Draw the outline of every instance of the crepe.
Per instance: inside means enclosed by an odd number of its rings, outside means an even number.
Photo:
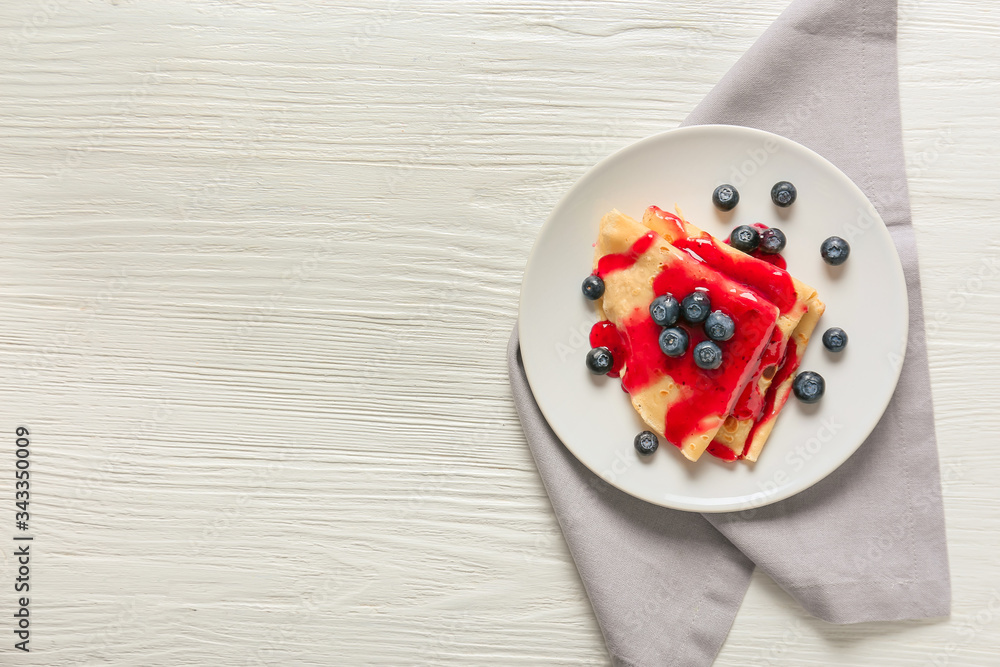
[[[747,254],[720,241],[683,218],[651,205],[643,215],[643,224],[675,246],[774,303],[780,312],[773,336],[758,368],[733,411],[718,432],[709,448],[710,453],[725,460],[746,459],[756,461],[774,425],[775,419],[788,398],[796,370],[818,320],[825,308],[815,289],[800,281],[778,266]]]
[[[819,319],[825,310],[825,304],[817,298],[809,300],[807,310],[794,331],[783,362],[779,368],[765,398],[764,409],[754,424],[745,440],[742,457],[750,461],[756,461],[773,428],[778,415],[790,395],[794,379],[807,345]]]
[[[663,236],[614,209],[603,217],[595,250],[594,273],[603,279],[606,289],[597,303],[600,316],[613,324],[622,343],[619,348],[626,357],[621,374],[623,387],[628,393],[637,412],[653,431],[679,448],[684,456],[695,462],[710,445],[758,370],[762,357],[771,342],[780,314],[777,305],[668,242]],[[722,366],[712,371],[695,366],[691,350],[706,337],[700,325],[681,325],[690,337],[687,354],[670,358],[661,352],[658,341],[661,328],[653,322],[648,309],[654,297],[669,292],[679,300],[694,291],[703,291],[709,296],[713,309],[722,309],[737,324],[734,338],[719,344],[723,352]]]

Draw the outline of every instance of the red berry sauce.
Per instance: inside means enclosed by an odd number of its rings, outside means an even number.
[[[597,269],[594,274],[603,279],[607,274],[619,270],[623,270],[633,266],[640,256],[648,250],[655,241],[658,235],[654,231],[649,231],[637,240],[628,251],[621,253],[609,254],[604,256],[599,259]]]
[[[637,308],[621,322],[618,341],[613,341],[604,322],[594,325],[590,340],[621,344],[624,352],[625,372],[621,384],[631,394],[650,385],[664,375],[668,375],[682,387],[683,397],[667,409],[664,431],[667,440],[679,447],[692,434],[703,431],[712,417],[726,417],[738,399],[736,392],[746,384],[757,368],[756,360],[771,339],[775,323],[775,311],[746,290],[744,286],[722,278],[704,262],[690,261],[686,254],[664,267],[653,281],[653,291],[658,295],[671,293],[679,300],[696,290],[707,292],[713,309],[724,310],[733,320],[740,335],[720,345],[723,352],[722,366],[713,370],[704,370],[695,365],[691,350],[700,342],[707,339],[702,326],[678,323],[689,335],[688,351],[679,357],[667,357],[658,346],[661,327],[654,322],[646,309]],[[599,260],[597,274],[602,277],[633,265],[640,255],[651,247],[657,237],[654,231],[638,239],[628,252],[604,256]]]
[[[681,218],[652,205],[649,209],[665,223],[672,225],[675,231],[673,245],[682,248],[730,278],[743,284],[759,295],[777,305],[782,314],[788,313],[798,301],[792,277],[786,272],[786,262],[780,254],[768,254],[757,249],[748,255],[770,265],[749,261],[740,261],[719,247],[717,240],[704,232],[696,238],[688,238],[686,229]],[[798,363],[791,358],[791,371],[788,364],[790,352],[794,357],[794,343],[784,340],[780,330],[776,328],[755,372],[733,409],[732,415],[739,420],[758,420],[773,413],[776,389]],[[735,453],[720,443],[712,443],[707,452],[725,460],[735,460]],[[764,395],[758,389],[759,380],[764,373],[775,373],[770,390]],[[753,427],[747,439],[745,450],[749,445],[760,421]],[[752,226],[760,232],[769,229],[767,225],[756,223]]]
[[[736,453],[718,441],[713,441],[708,447],[706,451],[713,456],[728,461],[735,461],[737,457]]]
[[[765,398],[759,390],[759,381],[766,372],[775,373],[788,342],[784,338],[780,329],[776,327],[754,374],[734,408],[732,414],[737,420],[755,419],[761,414]]]
[[[590,333],[590,344],[592,348],[605,347],[611,352],[613,359],[613,364],[611,369],[607,374],[612,377],[619,377],[627,355],[627,349],[622,341],[617,329],[614,324],[606,320],[594,325]]]
[[[787,391],[780,403],[776,404],[777,398],[777,388],[792,375],[794,374],[799,362],[797,348],[793,342],[787,345],[782,361],[767,393],[758,419],[749,432],[740,458],[746,457],[755,434],[762,422],[776,414],[781,408],[788,397]]]
[[[779,255],[768,255],[757,250],[750,255],[770,265],[755,262],[741,261],[720,248],[718,240],[706,232],[695,238],[689,238],[680,218],[651,205],[650,210],[662,220],[675,226],[677,234],[671,245],[685,250],[696,259],[705,263],[731,279],[748,287],[761,296],[775,304],[784,315],[796,304],[797,296],[792,278],[785,270],[785,260]],[[759,230],[768,229],[765,225],[757,223],[753,226]]]

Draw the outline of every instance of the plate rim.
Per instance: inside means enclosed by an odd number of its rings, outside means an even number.
[[[525,339],[524,317],[526,294],[525,286],[532,266],[536,264],[543,238],[552,233],[554,217],[593,174],[610,163],[631,153],[643,150],[669,136],[723,131],[734,131],[754,135],[763,140],[770,138],[790,143],[826,165],[867,203],[879,224],[873,226],[888,242],[895,260],[892,269],[906,296],[902,303],[905,313],[899,363],[895,365],[892,388],[879,408],[878,417],[855,445],[843,448],[843,452],[829,470],[814,479],[804,476],[799,484],[793,483],[774,491],[700,501],[705,505],[683,502],[690,496],[675,496],[665,493],[658,499],[637,495],[613,480],[608,480],[584,460],[559,432],[543,405],[535,400],[541,414],[560,442],[584,467],[607,483],[627,494],[651,504],[683,511],[703,513],[718,513],[753,510],[790,498],[822,481],[842,466],[867,440],[880,422],[897,389],[908,346],[910,312],[905,274],[896,244],[880,213],[861,188],[837,166],[816,151],[790,138],[768,131],[746,126],[725,124],[705,124],[677,127],[642,138],[617,150],[598,161],[583,173],[556,203],[539,229],[525,263],[518,302],[518,317],[517,328],[520,347]],[[534,399],[535,393],[532,372],[522,358],[522,366]]]

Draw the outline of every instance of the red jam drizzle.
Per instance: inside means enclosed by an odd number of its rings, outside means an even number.
[[[655,241],[657,235],[654,231],[649,231],[632,244],[629,250],[623,253],[608,254],[600,258],[598,262],[598,267],[594,274],[603,279],[606,275],[614,271],[627,269],[635,264],[639,257],[649,249]]]
[[[589,340],[591,347],[606,347],[611,352],[613,359],[612,369],[607,373],[611,377],[619,377],[627,355],[627,349],[622,340],[615,325],[609,321],[605,320],[597,323],[591,329]]]
[[[650,210],[663,222],[672,226],[672,245],[683,250],[694,259],[705,264],[775,304],[782,314],[788,313],[796,304],[798,299],[791,276],[785,271],[786,265],[784,257],[755,250],[750,256],[761,261],[757,262],[741,261],[720,248],[717,241],[706,232],[694,238],[689,238],[684,223],[679,217],[656,206],[649,206]],[[770,338],[757,366],[732,409],[732,415],[737,419],[763,419],[774,414],[777,389],[798,367],[795,345],[786,343],[779,328],[771,329]],[[708,453],[723,460],[730,461],[746,456],[760,421],[751,428],[741,457],[721,443],[713,441],[707,449]],[[763,396],[758,389],[758,381],[769,367],[775,373],[770,388]],[[685,324],[684,328],[691,338],[689,349],[705,338],[700,328],[693,330]],[[703,378],[716,371],[703,371],[690,362]],[[664,285],[653,284],[656,294],[664,293]],[[754,227],[763,232],[769,226],[755,222]],[[630,380],[631,370],[623,381],[623,385]],[[765,321],[759,326],[772,326],[772,322]],[[742,332],[746,324],[736,323]],[[675,377],[676,370],[669,370],[671,377]],[[632,255],[632,251],[617,256]],[[675,286],[673,291],[684,292]],[[671,360],[661,354],[662,359]]]
[[[717,241],[706,232],[694,238],[689,238],[683,222],[679,217],[653,206],[649,209],[665,223],[672,225],[676,240],[672,243],[730,278],[741,283],[762,297],[774,303],[783,314],[787,313],[797,304],[797,295],[791,276],[785,272],[785,259],[779,255],[769,255],[757,249],[750,255],[776,268],[771,268],[759,262],[741,261],[719,247]],[[753,376],[738,400],[732,414],[736,418],[742,420],[759,418],[762,412],[765,397],[758,389],[759,380],[769,367],[776,367],[787,343],[784,339],[779,329],[775,329],[768,345]],[[754,227],[760,231],[768,229],[767,225],[755,222]]]
[[[659,349],[658,340],[659,329],[646,314],[646,318],[654,329],[652,337],[664,371],[680,384],[694,389],[688,397],[671,406],[666,416],[665,436],[676,444],[695,431],[703,430],[704,426],[699,423],[706,415],[719,415],[724,417],[730,413],[739,397],[734,393],[747,383],[757,367],[755,362],[770,339],[775,325],[773,311],[768,312],[757,300],[740,295],[735,286],[727,287],[715,278],[700,276],[689,267],[666,266],[654,280],[653,289],[656,294],[672,293],[680,298],[700,288],[708,293],[713,309],[721,309],[733,319],[739,335],[721,345],[723,352],[723,364],[716,370],[704,370],[695,366],[690,349],[707,338],[702,327],[682,324],[689,336],[689,352],[677,358],[666,357]]]
[[[723,344],[723,363],[717,370],[703,370],[694,365],[691,349],[706,338],[702,327],[680,323],[689,335],[688,353],[676,358],[667,357],[660,349],[658,339],[662,327],[653,322],[647,310],[638,308],[625,318],[615,340],[608,327],[599,322],[591,332],[591,344],[602,342],[622,345],[626,371],[622,379],[623,387],[630,393],[638,392],[666,374],[682,387],[682,397],[669,407],[666,414],[664,432],[667,440],[679,447],[691,434],[705,430],[707,418],[729,415],[738,397],[735,392],[745,384],[756,369],[755,361],[771,338],[774,326],[774,312],[727,280],[723,281],[702,263],[695,263],[685,257],[676,259],[662,269],[652,282],[655,294],[671,293],[680,298],[696,290],[707,292],[715,308],[721,309],[732,317],[740,335]],[[626,269],[634,264],[642,253],[649,249],[657,237],[653,231],[639,238],[627,252],[604,256],[599,260],[597,274],[603,277],[614,271]]]
[[[752,443],[755,434],[759,426],[766,420],[771,417],[781,408],[789,396],[786,391],[780,405],[776,405],[778,388],[790,377],[794,374],[798,367],[799,363],[797,348],[794,342],[788,342],[783,359],[767,392],[761,412],[761,416],[753,426],[748,434],[740,459],[746,456]]]
[[[742,284],[776,305],[782,314],[787,313],[796,304],[797,296],[791,276],[785,271],[785,260],[779,255],[767,255],[757,250],[751,256],[766,262],[741,261],[720,248],[717,240],[706,232],[694,238],[688,237],[683,222],[679,217],[664,211],[656,206],[650,206],[650,210],[665,223],[673,225],[675,232],[672,245],[686,251],[696,259],[708,265],[733,280]],[[754,226],[759,230],[766,229],[766,225],[757,222]]]
[[[735,461],[737,457],[736,453],[724,445],[714,440],[708,447],[706,451],[714,457],[727,461]]]
[[[797,294],[790,275],[782,269],[764,262],[748,261],[741,261],[719,248],[715,239],[706,233],[698,238],[680,238],[672,243],[676,247],[685,250],[694,257],[735,281],[740,283],[776,305],[782,314],[789,312],[797,302]]]
[[[786,270],[787,266],[786,262],[782,255],[778,254],[770,254],[762,252],[758,247],[749,255],[755,258],[768,263],[782,270]]]
[[[753,369],[751,363],[764,342],[758,339],[734,339],[723,347],[723,364],[716,370],[702,370],[694,364],[691,349],[706,338],[702,328],[681,324],[690,337],[688,352],[677,358],[666,357],[659,348],[658,339],[661,327],[653,322],[648,314],[637,309],[625,324],[625,336],[631,348],[627,363],[627,371],[622,379],[623,385],[631,395],[665,375],[681,386],[682,396],[669,407],[665,416],[664,433],[668,441],[680,447],[687,437],[706,428],[705,419],[713,415],[726,416],[731,410],[736,398],[735,393],[747,380]],[[748,315],[759,311],[746,311]]]
[[[732,414],[737,420],[757,419],[761,414],[763,408],[764,396],[759,390],[759,381],[769,367],[776,371],[787,342],[779,328],[775,327],[770,340],[750,381],[747,385],[733,410]]]

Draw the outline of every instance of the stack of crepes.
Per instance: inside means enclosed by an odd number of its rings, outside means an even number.
[[[739,251],[678,216],[653,206],[647,209],[641,223],[614,209],[603,217],[596,246],[594,273],[603,279],[606,292],[596,303],[601,320],[593,331],[602,331],[601,343],[610,346],[619,363],[623,388],[629,393],[634,407],[650,428],[695,462],[706,451],[723,460],[757,460],[790,393],[794,376],[812,333],[825,307],[813,288],[796,279],[775,263]],[[655,297],[669,293],[679,300],[695,290],[707,293],[714,309],[721,310],[736,322],[734,338],[721,344],[724,360],[719,368],[705,371],[694,364],[691,353],[677,357],[666,357],[659,348],[660,327],[653,322],[648,307]],[[689,336],[691,348],[707,337],[699,326],[682,324]],[[612,343],[607,343],[610,324],[614,326]]]

